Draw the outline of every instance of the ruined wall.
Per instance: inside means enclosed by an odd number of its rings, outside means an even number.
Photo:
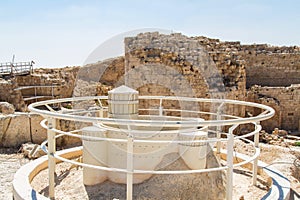
[[[61,79],[57,78],[53,78],[53,76],[46,74],[30,74],[32,75],[22,76],[17,76],[15,79],[18,85],[18,87],[27,86],[53,86],[53,88],[45,87],[41,87],[24,89],[20,90],[21,93],[24,98],[28,97],[39,96],[49,96],[60,97],[61,93],[63,93],[63,94],[69,92],[66,90],[62,92],[61,92],[62,88],[61,87],[64,83],[65,82]],[[29,104],[32,102],[27,102],[25,103]],[[35,103],[35,100],[31,101]]]
[[[28,97],[41,96],[45,96],[45,98],[41,98],[37,100],[45,100],[53,97],[56,98],[62,98],[71,97],[73,93],[74,85],[75,87],[76,78],[78,67],[69,68],[55,69],[39,69],[35,70],[33,74],[24,76],[18,76],[14,77],[9,80],[0,79],[0,101],[5,101],[10,103],[14,105],[15,109],[22,112],[27,111],[27,105],[31,103],[36,101],[35,99],[26,101],[24,100]],[[41,87],[18,90],[21,86],[48,86],[51,85],[58,87],[49,88]]]
[[[288,86],[292,84],[296,84],[300,83],[300,46],[282,47],[272,46],[265,44],[242,45],[240,42],[233,42],[221,41],[217,39],[212,39],[204,37],[195,37],[204,45],[208,52],[212,53],[217,52],[220,54],[230,52],[239,55],[240,59],[245,61],[246,73],[246,81],[247,89],[254,85],[269,86]]]
[[[269,53],[259,53],[255,52],[251,54],[242,53],[242,56],[247,62],[246,72],[247,76],[247,86],[248,88],[254,85],[269,86],[277,87],[282,86],[288,86],[292,84],[300,83],[300,54],[291,54]]]
[[[205,46],[196,38],[190,38],[180,34],[163,35],[156,32],[154,33],[146,33],[125,39],[125,72],[126,70],[125,84],[139,91],[141,95],[166,95],[177,96],[196,97],[215,98],[244,99],[246,91],[246,79],[244,63],[237,54],[230,52],[224,53],[212,52],[208,52]],[[244,109],[239,110],[227,107],[226,111],[239,116],[244,116]],[[200,105],[197,110],[210,111],[211,107],[206,105]],[[171,102],[170,105],[165,105],[164,108],[178,108],[179,103]],[[189,109],[197,107],[197,105],[183,105],[180,101],[180,107]],[[157,105],[154,101],[150,103]]]
[[[233,91],[231,88],[237,88],[241,93],[245,92],[245,72],[243,62],[239,60],[238,55],[232,54],[210,54],[200,42],[194,38],[190,38],[180,34],[163,35],[156,32],[150,33],[139,34],[137,37],[125,38],[125,69],[128,74],[126,78],[126,84],[134,88],[146,83],[159,84],[168,87],[175,93],[179,90],[182,96],[191,96],[190,91],[187,90],[187,85],[191,87],[193,94],[198,97],[208,97],[217,92]]]
[[[204,37],[194,37],[190,38],[180,34],[164,35],[156,33],[145,33],[125,40],[125,59],[122,57],[97,63],[98,67],[89,72],[97,76],[97,69],[106,70],[101,72],[102,76],[100,82],[104,85],[96,86],[98,90],[97,94],[104,94],[110,89],[102,86],[107,85],[114,87],[124,83],[138,90],[141,95],[171,95],[204,97],[208,98],[213,96],[234,99],[252,101],[269,105],[276,110],[276,115],[271,119],[262,123],[265,129],[270,132],[277,127],[293,130],[298,129],[297,120],[299,116],[298,112],[294,113],[293,122],[290,122],[293,115],[282,114],[282,110],[292,110],[282,102],[286,101],[280,97],[281,101],[280,105],[276,99],[282,90],[289,90],[287,89],[275,89],[278,86],[287,86],[292,83],[300,83],[299,54],[299,47],[274,47],[267,45],[241,45],[240,42],[224,42],[217,39],[211,39]],[[246,85],[249,87],[254,84],[272,86],[276,86],[268,88],[272,93],[271,97],[261,97],[265,95],[249,90],[246,96]],[[231,107],[225,109],[242,117],[245,113],[245,108],[237,108]],[[172,102],[168,107],[178,107],[178,102]],[[211,73],[210,69],[213,65],[217,70]],[[297,107],[299,104],[296,99],[293,106]],[[158,106],[158,102],[151,102],[154,106]],[[128,77],[124,80],[125,69]],[[216,71],[219,75],[219,77],[213,75]],[[208,54],[210,59],[204,59]],[[220,75],[222,80],[220,84]]]
[[[75,87],[76,78],[79,67],[64,67],[66,68],[48,69],[36,69],[33,74],[26,76],[17,76],[16,79],[18,86],[45,86],[49,86],[53,85],[59,87],[54,87],[53,92],[51,88],[37,88],[36,91],[38,96],[50,96],[54,93],[54,96],[62,98],[71,97],[73,93],[74,85]],[[27,90],[22,90],[23,95],[35,96],[34,89],[29,89]]]
[[[125,84],[138,90],[141,95],[161,95],[226,98],[251,101],[266,104],[276,109],[276,115],[271,119],[262,123],[263,127],[270,133],[276,127],[289,130],[299,130],[299,86],[288,87],[292,84],[300,84],[300,47],[273,47],[265,44],[243,45],[238,42],[229,42],[203,37],[189,37],[179,34],[164,35],[157,33],[145,33],[125,39],[125,56],[113,58],[79,68],[45,69],[36,69],[33,75],[27,76],[20,76],[13,80],[0,82],[0,101],[7,101],[12,103],[18,111],[25,111],[26,107],[22,96],[33,96],[34,90],[15,91],[14,89],[20,86],[33,85],[46,85],[57,84],[61,86],[54,90],[55,97],[64,97],[94,95],[107,95],[108,91],[115,87]],[[227,107],[225,111],[241,116],[248,112],[258,113],[258,110],[245,110],[245,108]],[[37,95],[51,95],[51,89],[37,89]],[[179,102],[173,101],[162,106],[179,108]],[[150,102],[155,108],[160,102]],[[269,87],[250,87],[254,85],[260,85]],[[207,106],[199,105],[205,110]],[[78,80],[75,79],[78,72]]]
[[[246,73],[247,101],[262,103],[270,106],[275,109],[276,113],[273,118],[262,122],[263,128],[271,133],[277,127],[288,130],[299,130],[299,120],[300,115],[297,108],[298,108],[300,103],[299,98],[299,87],[296,86],[288,87],[292,84],[300,84],[300,46],[283,47],[279,47],[263,44],[243,45],[238,42],[233,42],[221,41],[217,39],[212,39],[204,37],[195,37],[206,49],[211,54],[226,54],[229,52],[232,54],[238,55],[239,59],[243,60],[245,65]],[[255,85],[267,86],[269,87],[251,87]],[[260,111],[250,111],[257,114]]]
[[[2,115],[0,112],[0,147],[17,147],[24,143],[29,142],[40,144],[42,142],[47,138],[46,130],[41,127],[39,123],[43,120],[43,117],[36,114],[16,112],[16,113],[8,115]]]
[[[15,109],[21,111],[26,111],[27,109],[27,108],[23,99],[21,92],[15,90],[18,86],[15,80],[8,80],[0,79],[0,101],[8,102],[14,105]]]
[[[250,101],[254,101],[260,103],[273,107],[276,111],[275,116],[271,119],[263,122],[263,125],[269,129],[273,129],[277,127],[283,129],[293,131],[300,131],[299,122],[300,124],[300,84],[296,85],[293,85],[289,87],[267,87],[255,86],[251,88],[248,92],[248,96]]]
[[[113,88],[124,84],[124,73],[125,69],[124,65],[125,61],[124,62],[124,57],[116,57],[118,58],[113,58],[102,61],[95,63],[86,65],[80,68],[78,72],[76,83],[73,96],[86,96],[103,95],[107,95],[109,90]]]
[[[40,123],[44,118],[37,114],[20,112],[16,112],[8,115],[0,113],[0,147],[21,147],[19,146],[25,143],[29,143],[40,144],[47,139],[47,130],[42,127]],[[60,120],[56,120],[56,128],[65,131],[72,131],[70,130],[80,129],[83,123],[75,123],[72,121]],[[68,136],[64,136],[56,139],[57,146],[64,146],[68,145],[71,146],[76,144],[77,145],[81,143],[81,140],[77,138]],[[86,126],[91,124],[84,124]]]

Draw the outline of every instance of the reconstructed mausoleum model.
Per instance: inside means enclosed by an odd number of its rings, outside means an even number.
[[[43,125],[48,131],[48,140],[41,145],[48,154],[49,184],[49,197],[55,197],[55,172],[56,160],[72,163],[83,167],[83,184],[90,185],[98,185],[107,184],[107,180],[115,184],[107,197],[123,198],[132,199],[142,199],[146,198],[155,199],[174,199],[178,198],[187,199],[233,199],[233,168],[253,162],[253,164],[246,166],[253,168],[253,184],[256,184],[258,169],[258,159],[259,154],[258,139],[261,128],[259,121],[269,118],[274,114],[274,110],[269,107],[260,104],[224,99],[206,99],[185,97],[159,96],[139,96],[138,92],[126,86],[121,86],[109,92],[109,96],[80,97],[45,101],[32,104],[28,107],[33,111],[42,115],[48,120],[47,126],[43,120]],[[14,183],[15,199],[28,199],[33,191],[25,185],[20,186],[21,179],[29,183],[36,174],[45,167],[45,157],[37,160],[17,173]],[[83,147],[56,152],[55,140],[63,135],[82,138]],[[259,115],[245,118],[228,113],[226,107],[233,106],[253,107],[262,111]],[[253,145],[253,154],[248,155],[233,153],[235,140],[245,140]],[[68,132],[60,130],[55,126],[55,119],[76,121],[79,129]],[[198,105],[200,110],[193,110],[195,107],[170,109],[162,106],[166,101],[176,101],[181,104]],[[67,102],[73,102],[74,109],[63,109],[59,112],[52,109],[48,110],[42,109],[56,103],[63,104]],[[248,124],[254,126],[254,130],[242,136],[237,136],[233,133],[238,131],[238,127],[244,124]],[[160,106],[156,108],[151,107],[151,101],[158,101]],[[139,108],[139,101],[150,107]],[[71,160],[82,155],[82,162]],[[203,111],[203,104],[206,109],[209,103],[211,111]],[[245,138],[254,136],[254,142]],[[127,187],[126,192],[122,186],[125,182]],[[37,199],[42,197],[35,192]],[[81,109],[77,109],[80,104]]]
[[[133,146],[133,155],[134,157],[133,168],[143,170],[155,170],[162,160],[165,155],[172,153],[178,153],[185,163],[190,169],[202,169],[206,167],[206,158],[208,145],[205,141],[188,144],[186,143],[172,143],[172,140],[177,140],[181,139],[189,141],[194,139],[199,140],[203,140],[207,139],[207,131],[205,127],[198,127],[193,125],[184,127],[171,128],[163,124],[159,127],[153,128],[154,127],[128,125],[114,126],[107,125],[103,124],[86,127],[82,129],[84,135],[92,135],[90,136],[100,135],[105,138],[113,138],[126,139],[129,135],[133,138],[147,140],[170,141],[170,143],[163,143],[151,144],[143,142],[135,142]],[[127,147],[126,142],[119,142],[95,141],[83,140],[83,162],[100,166],[107,166],[115,168],[126,168],[127,153]],[[138,92],[126,86],[121,86],[109,92],[108,111],[109,118],[136,120],[139,119],[147,119],[147,117],[138,115]],[[88,185],[101,183],[107,179],[117,183],[126,183],[126,174],[122,173],[100,171],[86,167],[82,170],[84,174],[83,178],[84,184]],[[134,176],[133,183],[140,183],[149,178],[152,174],[138,175]],[[162,121],[175,119],[171,117],[164,117],[162,113],[157,118]],[[201,119],[192,118],[184,120],[189,121],[196,121]]]

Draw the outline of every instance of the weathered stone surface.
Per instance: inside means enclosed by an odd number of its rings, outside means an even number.
[[[284,130],[280,130],[277,128],[276,127],[272,133],[273,134],[279,136],[287,136],[288,134],[288,132]]]
[[[4,114],[13,114],[15,111],[14,106],[11,104],[7,102],[0,102],[0,112]]]
[[[32,142],[36,144],[40,144],[47,139],[47,130],[43,128],[40,124],[40,123],[44,118],[41,116],[37,114],[32,114],[31,112],[29,116],[30,126],[31,130],[30,130],[32,141]]]
[[[30,159],[35,159],[40,157],[46,154],[45,153],[41,148],[40,145],[31,143],[24,143],[26,144],[22,144],[21,149],[22,152],[24,156]]]
[[[0,145],[4,147],[17,147],[26,142],[31,141],[30,130],[30,126],[28,114],[20,113],[14,113],[16,114],[12,115],[0,117],[0,121],[4,121],[1,123],[4,125],[0,133]]]
[[[78,67],[64,67],[66,68],[46,69],[40,69],[34,70],[34,73],[26,76],[17,76],[12,79],[8,80],[0,79],[0,101],[6,101],[14,105],[15,109],[22,112],[27,111],[27,105],[36,101],[36,99],[29,100],[24,98],[39,96],[39,97],[43,96],[44,97],[37,100],[44,100],[54,98],[58,98],[71,97],[73,93]],[[24,86],[36,86],[36,88],[26,88],[19,90],[17,89]],[[40,86],[54,86],[52,87],[38,87]]]
[[[47,130],[42,127],[40,123],[44,118],[38,114],[28,113],[24,113],[16,112],[15,114],[7,115],[0,115],[0,147],[19,147],[21,144],[31,142],[31,143],[40,144],[47,139]],[[70,131],[84,127],[90,124],[76,123],[68,121],[61,120],[57,122],[57,128],[66,131]],[[81,140],[77,138],[68,136],[64,136],[56,140],[57,146],[68,145],[80,144]]]
[[[143,200],[150,199],[165,199],[169,200],[178,199],[216,199],[220,200],[225,199],[225,194],[226,180],[225,171],[215,171],[217,172],[188,174],[182,175],[154,175],[149,179],[139,184],[134,184],[133,189],[133,199]],[[96,185],[96,187],[85,186],[87,190],[91,190],[102,191],[99,196],[99,192],[91,192],[89,196],[90,199],[100,199],[98,198],[108,199],[112,197],[112,196],[118,199],[123,199],[126,195],[126,186],[123,184],[119,184],[108,181],[105,181],[104,183]],[[189,170],[182,159],[178,159],[178,154],[174,153],[165,156],[162,161],[162,166],[164,166],[167,162],[169,165],[160,170]],[[207,158],[207,167],[215,167],[219,164],[211,151]],[[170,164],[169,163],[176,160]]]
[[[35,96],[35,91],[32,89],[19,91],[14,89],[21,86],[38,85],[59,85],[53,91],[49,88],[37,88],[36,95],[53,95],[58,98],[87,95],[106,95],[109,90],[125,83],[130,86],[130,84],[136,85],[141,95],[172,95],[206,97],[226,98],[250,101],[269,105],[275,109],[276,115],[271,119],[262,122],[263,128],[269,133],[277,127],[281,129],[293,131],[300,131],[299,121],[300,113],[299,107],[300,97],[300,71],[300,47],[296,46],[288,47],[277,47],[264,44],[244,45],[239,42],[230,42],[202,37],[189,37],[179,34],[164,35],[157,33],[145,33],[125,39],[125,55],[91,64],[82,68],[74,67],[69,67],[58,69],[36,69],[32,75],[20,76],[10,80],[0,79],[0,101],[6,101],[14,105],[16,111],[26,111],[26,105],[36,100],[24,102],[23,96]],[[226,107],[226,112],[242,116],[248,111],[254,114],[258,112],[242,108]],[[164,103],[164,107],[178,108],[178,102]],[[210,67],[214,64],[217,70],[213,74]],[[142,106],[146,106],[146,102],[141,102]],[[157,106],[157,102],[152,102],[153,106]],[[150,48],[143,48],[146,44]],[[76,82],[77,73],[79,80]],[[126,79],[125,70],[128,75]],[[257,84],[263,86],[253,86]],[[204,106],[204,111],[208,110]],[[34,140],[35,134],[32,134]],[[37,142],[42,140],[43,136]]]
[[[254,86],[249,89],[247,93],[247,100],[250,101],[264,104],[270,106],[275,109],[275,116],[272,118],[261,123],[264,128],[270,133],[276,128],[293,131],[299,131],[300,129],[299,125],[300,109],[300,84],[296,84],[288,87],[273,87],[263,86],[265,87],[258,86]],[[257,112],[251,111],[255,114]]]
[[[17,82],[14,80],[6,80],[0,79],[0,101],[3,101],[8,102],[14,105],[15,109],[19,111],[26,111],[27,109],[21,93],[20,91],[16,90],[15,90],[18,86]]]

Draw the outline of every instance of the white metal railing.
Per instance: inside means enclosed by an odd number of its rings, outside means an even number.
[[[65,102],[83,101],[94,100],[98,99],[107,100],[107,96],[88,96],[86,97],[75,97],[71,98],[59,99],[37,102],[29,105],[29,110],[49,117],[56,118],[60,118],[73,121],[77,121],[86,122],[111,124],[128,125],[145,125],[160,126],[163,124],[167,126],[188,127],[192,125],[207,126],[215,126],[219,125],[221,126],[239,124],[245,124],[249,123],[262,121],[268,119],[274,115],[275,111],[271,107],[257,103],[241,101],[224,99],[208,99],[184,97],[156,96],[140,96],[139,99],[157,99],[182,101],[193,102],[215,103],[215,104],[219,103],[248,106],[258,108],[268,112],[261,115],[253,116],[244,118],[220,120],[206,120],[204,121],[195,119],[195,121],[170,121],[150,120],[138,120],[118,119],[82,116],[69,114],[64,114],[57,112],[49,112],[51,111],[37,109],[36,107],[41,106],[45,104],[49,105],[54,104]]]
[[[25,102],[28,101],[42,99],[48,98],[49,99],[54,98],[54,89],[61,86],[54,84],[50,85],[39,85],[23,86],[13,89],[16,91],[20,91],[22,92],[24,90],[34,89],[34,94],[32,94],[32,96],[27,97],[23,95],[23,99]],[[51,88],[51,94],[47,95],[38,95],[38,89],[40,88]]]
[[[259,131],[261,130],[260,121],[268,119],[274,115],[274,110],[267,106],[255,103],[224,99],[207,99],[183,97],[157,96],[140,96],[138,100],[160,100],[158,109],[148,108],[141,110],[148,110],[157,111],[158,115],[146,116],[140,117],[143,119],[115,119],[103,117],[105,112],[107,112],[107,108],[102,105],[101,101],[108,101],[106,96],[93,96],[89,97],[79,97],[51,100],[34,103],[28,106],[30,111],[40,114],[46,118],[40,124],[48,130],[48,140],[42,144],[42,148],[48,154],[49,182],[49,194],[50,198],[54,198],[54,185],[55,159],[85,167],[106,171],[127,173],[127,200],[132,199],[132,174],[182,174],[199,173],[226,170],[227,175],[226,196],[228,200],[232,200],[233,176],[233,169],[238,166],[253,162],[253,184],[256,185],[257,173],[257,163],[260,152],[258,145]],[[188,170],[138,170],[133,168],[132,161],[132,150],[134,142],[143,143],[171,143],[176,144],[201,142],[208,144],[216,144],[215,150],[218,156],[221,150],[221,142],[228,143],[226,148],[227,158],[226,165],[212,168]],[[115,168],[100,166],[77,162],[73,160],[69,160],[58,155],[54,152],[56,148],[55,139],[64,135],[71,136],[89,140],[118,142],[127,143],[127,168]],[[161,126],[175,128],[184,128],[175,130],[168,130],[167,133],[175,135],[196,127],[206,127],[208,132],[217,134],[215,137],[210,137],[204,140],[157,140],[137,138],[134,137],[136,130],[118,128],[114,128],[110,125],[144,126],[153,127],[157,127]],[[128,134],[127,138],[110,138],[95,136],[77,134],[56,129],[55,123],[56,119],[61,119],[82,122],[90,122],[101,127],[108,130],[119,131],[126,131]],[[85,109],[73,110],[69,112],[59,112],[52,110],[42,110],[38,108],[42,106],[50,107],[51,104],[70,102],[76,103],[82,101],[96,101],[100,102],[99,109]],[[208,111],[171,109],[167,109],[162,107],[164,101],[174,101],[174,100],[182,102],[209,103],[218,108],[216,112]],[[234,164],[233,157],[233,146],[236,139],[246,140],[253,146],[254,152],[247,160]],[[232,105],[258,108],[262,110],[259,115],[244,118],[243,116],[235,116],[230,113],[225,113],[221,109],[227,105]],[[177,111],[181,113],[195,113],[208,115],[215,119],[204,120],[199,118],[178,117],[163,115],[164,111]],[[234,130],[242,124],[250,124],[254,124],[254,131],[241,136],[234,135]],[[228,132],[222,132],[224,126],[230,127]],[[254,142],[245,138],[250,136],[254,136]],[[162,115],[166,119],[173,119],[171,120],[159,120]],[[150,134],[152,130],[147,130]],[[48,142],[48,148],[45,146]],[[89,112],[90,116],[86,116]],[[96,112],[100,117],[97,117]],[[47,125],[44,123],[48,121]]]

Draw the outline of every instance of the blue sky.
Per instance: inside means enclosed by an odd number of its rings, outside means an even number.
[[[124,1],[68,0],[2,0],[0,4],[0,62],[10,61],[14,53],[17,61],[25,61],[34,60],[37,67],[57,67],[82,65],[89,56],[99,45],[113,36],[132,30],[147,28],[156,28],[180,32],[189,36],[202,35],[223,40],[240,41],[245,44],[254,43],[266,43],[274,45],[284,45],[288,46],[295,45],[300,46],[300,1],[296,0],[229,0],[225,1],[219,0],[181,0],[132,0]]]

